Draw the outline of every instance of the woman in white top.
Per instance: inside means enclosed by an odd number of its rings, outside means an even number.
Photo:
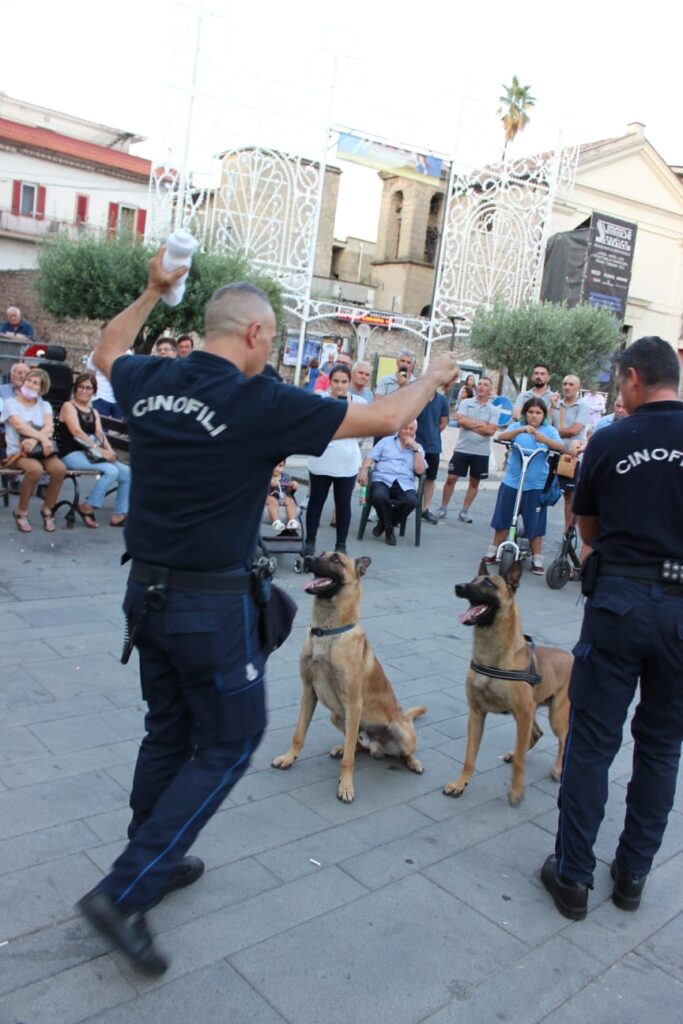
[[[331,441],[320,457],[310,457],[308,464],[309,474],[309,496],[306,514],[306,539],[304,554],[313,554],[322,511],[331,486],[334,493],[336,536],[335,551],[345,553],[347,537],[351,519],[351,499],[361,462],[360,449],[357,439],[349,438]],[[350,394],[351,371],[347,365],[333,366],[330,376],[330,385],[325,397],[339,401],[364,401],[360,397]]]
[[[53,439],[54,427],[51,405],[42,398],[50,388],[50,379],[44,370],[37,368],[29,371],[21,387],[16,390],[15,397],[6,400],[1,415],[6,431],[6,441],[8,458],[14,456],[12,467],[23,471],[18,508],[13,513],[17,528],[22,534],[33,531],[29,519],[29,502],[43,474],[48,474],[49,480],[40,512],[46,532],[54,532],[55,526],[53,512],[66,472],[65,464],[57,457]]]

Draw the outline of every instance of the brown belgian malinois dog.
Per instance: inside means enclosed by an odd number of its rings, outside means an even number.
[[[512,714],[516,722],[516,748],[503,759],[513,765],[509,801],[514,807],[523,800],[525,785],[524,770],[526,753],[544,735],[534,715],[539,704],[548,707],[550,725],[559,742],[559,750],[551,775],[556,782],[560,780],[569,713],[568,688],[573,659],[569,653],[556,647],[532,647],[523,634],[515,596],[521,577],[521,563],[515,563],[505,577],[489,575],[486,564],[482,562],[477,576],[471,583],[455,585],[456,595],[469,601],[471,607],[459,617],[461,622],[473,627],[473,656],[466,680],[466,690],[469,710],[465,764],[460,776],[444,788],[443,793],[456,797],[462,794],[472,778],[487,713]]]
[[[361,579],[371,562],[368,556],[354,560],[341,553],[325,552],[319,556],[306,558],[304,568],[316,576],[306,591],[314,596],[310,629],[301,654],[300,667],[303,689],[299,716],[290,748],[286,754],[273,758],[272,767],[288,769],[300,754],[318,699],[330,710],[332,723],[344,734],[344,745],[332,748],[330,756],[342,759],[337,798],[349,804],[354,798],[353,772],[356,750],[367,749],[374,758],[390,755],[402,757],[413,772],[423,773],[423,766],[415,756],[416,736],[413,719],[426,713],[426,706],[415,707],[403,712],[397,701],[391,685],[371,648],[364,630],[358,623],[361,594]]]

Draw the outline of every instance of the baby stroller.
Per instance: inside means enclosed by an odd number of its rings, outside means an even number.
[[[274,531],[271,523],[267,521],[267,514],[264,514],[256,552],[256,558],[262,557],[268,560],[271,575],[275,574],[278,564],[278,557],[287,554],[296,556],[292,567],[296,573],[301,573],[303,569],[303,550],[305,539],[305,529],[303,513],[305,508],[305,504],[298,507],[298,517],[299,531],[285,528],[279,532]]]

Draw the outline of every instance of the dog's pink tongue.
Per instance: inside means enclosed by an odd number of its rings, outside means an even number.
[[[311,581],[303,581],[303,585],[304,589],[309,590],[316,589],[330,582],[328,577],[316,577]]]
[[[459,614],[458,618],[461,623],[466,623],[477,617],[481,612],[485,610],[486,605],[473,605],[464,612]]]

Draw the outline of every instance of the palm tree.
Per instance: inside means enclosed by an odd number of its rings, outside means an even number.
[[[514,75],[510,86],[502,85],[506,93],[499,98],[499,106],[498,110],[504,129],[505,142],[502,157],[504,161],[508,143],[514,140],[518,132],[522,131],[529,121],[528,110],[535,105],[535,98],[530,95],[531,85],[521,86],[516,75]]]

